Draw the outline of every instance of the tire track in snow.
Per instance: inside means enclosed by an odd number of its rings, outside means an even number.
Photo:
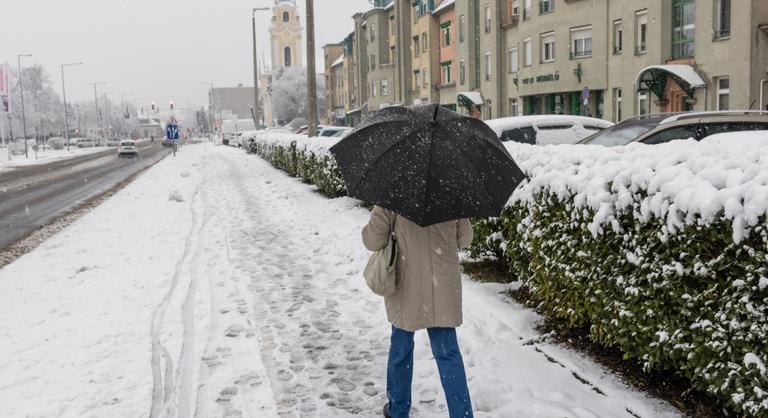
[[[151,365],[153,377],[152,405],[150,411],[150,418],[157,418],[169,406],[175,395],[174,372],[173,362],[169,352],[160,340],[168,307],[173,296],[176,292],[183,272],[183,267],[189,258],[190,254],[195,243],[195,234],[199,233],[198,226],[198,214],[195,206],[203,181],[196,186],[190,202],[190,209],[192,218],[190,230],[185,238],[184,250],[182,256],[176,263],[170,287],[158,306],[153,309],[150,333],[152,344]],[[165,359],[165,377],[163,378],[161,359],[161,354]]]

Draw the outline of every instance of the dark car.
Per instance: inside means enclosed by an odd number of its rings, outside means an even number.
[[[745,131],[768,130],[768,112],[750,111],[730,111],[726,112],[698,112],[676,113],[645,115],[627,119],[614,126],[592,135],[579,142],[581,144],[588,144],[610,146],[620,146],[635,142],[646,144],[659,144],[675,140],[692,138],[698,141],[710,135],[719,133]]]

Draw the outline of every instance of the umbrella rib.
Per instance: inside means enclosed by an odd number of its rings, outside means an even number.
[[[397,141],[389,147],[382,153],[378,156],[377,156],[375,160],[371,162],[365,170],[359,177],[355,185],[353,190],[356,190],[360,183],[367,175],[372,169],[379,160],[380,160],[394,148],[412,135],[421,131],[427,128],[422,126],[415,130],[411,131],[404,135]]]

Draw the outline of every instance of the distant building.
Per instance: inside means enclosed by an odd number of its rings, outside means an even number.
[[[254,87],[237,86],[239,87],[231,87],[215,88],[210,91],[209,101],[213,106],[216,112],[230,112],[234,115],[236,119],[243,119],[252,118],[251,108],[254,100]]]

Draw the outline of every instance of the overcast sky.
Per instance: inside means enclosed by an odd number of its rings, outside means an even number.
[[[253,85],[251,11],[253,7],[272,7],[272,0],[7,0],[0,7],[0,61],[16,65],[16,54],[31,53],[32,58],[22,58],[22,66],[38,63],[44,66],[53,80],[57,92],[61,92],[60,64],[82,61],[85,65],[65,68],[67,100],[93,100],[93,88],[87,82],[108,82],[99,87],[100,92],[114,92],[111,98],[117,102],[121,93],[131,93],[126,99],[165,104],[174,99],[179,107],[207,105],[207,86],[199,83],[209,80],[217,86]],[[315,0],[317,72],[323,72],[322,45],[342,40],[353,29],[352,14],[371,8],[368,0]],[[272,11],[257,12],[257,34],[259,55],[270,59],[268,31]],[[305,1],[297,0],[303,27],[305,23]]]

